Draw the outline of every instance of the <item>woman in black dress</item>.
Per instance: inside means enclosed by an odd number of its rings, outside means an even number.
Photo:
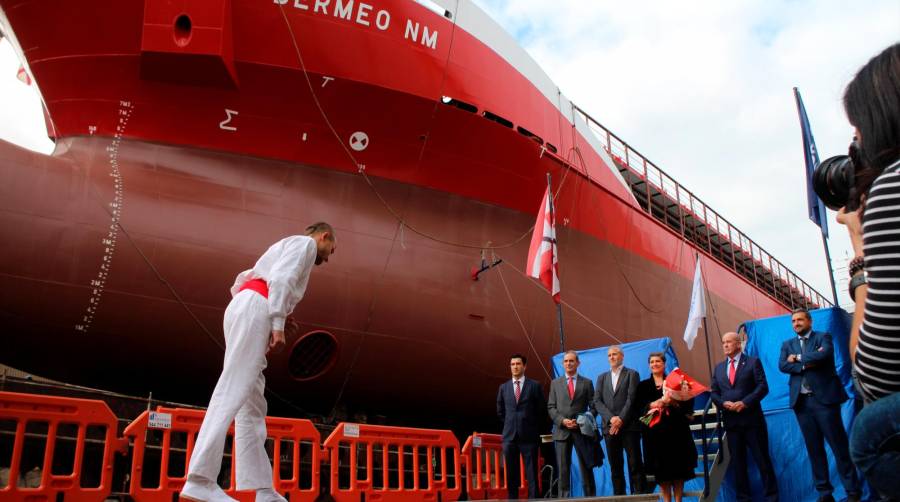
[[[665,377],[665,355],[660,352],[650,353],[648,360],[651,372],[651,377],[640,382],[637,389],[637,404],[644,414],[652,408],[660,408],[661,420],[652,427],[643,426],[642,430],[644,461],[646,473],[654,475],[664,501],[671,502],[674,496],[674,502],[682,502],[684,481],[693,478],[698,455],[690,429],[689,423],[693,415],[693,399],[686,401],[676,401],[664,395],[663,388]]]

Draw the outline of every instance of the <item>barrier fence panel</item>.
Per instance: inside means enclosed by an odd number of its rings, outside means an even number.
[[[175,493],[180,491],[186,481],[187,468],[205,412],[201,410],[159,407],[156,412],[144,412],[126,428],[125,435],[133,440],[133,453],[130,494],[136,502],[171,502]],[[309,420],[266,417],[268,439],[266,443],[267,451],[271,451],[273,462],[273,485],[276,490],[288,497],[291,502],[312,502],[320,493],[319,473],[321,460],[320,434]],[[227,494],[241,501],[253,502],[256,494],[251,491],[236,491],[235,486],[235,462],[232,454],[234,429],[233,424],[229,431],[220,483]]]
[[[357,424],[340,423],[322,445],[330,457],[330,492],[336,502],[366,502],[373,501],[396,502],[455,501],[461,495],[460,472],[460,451],[458,439],[449,431]]]
[[[127,453],[127,442],[117,437],[117,419],[107,405],[101,401],[7,392],[0,392],[0,501],[11,501],[103,502],[111,492],[112,474],[115,452]]]
[[[502,437],[497,434],[485,434],[477,432],[468,437],[462,449],[462,460],[467,481],[468,499],[473,500],[483,500],[506,499],[508,494],[507,487],[507,477],[502,445]],[[525,473],[524,461],[520,461],[520,475],[519,498],[523,499],[527,498],[528,490],[528,484]]]

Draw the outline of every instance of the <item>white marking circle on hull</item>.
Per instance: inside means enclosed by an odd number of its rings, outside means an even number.
[[[356,151],[363,151],[368,147],[369,143],[369,139],[366,133],[358,131],[351,135],[349,142],[351,148]]]

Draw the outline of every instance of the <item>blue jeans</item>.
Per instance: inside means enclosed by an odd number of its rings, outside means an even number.
[[[895,393],[865,406],[855,419],[851,431],[849,448],[853,462],[863,473],[870,486],[882,496],[897,496],[900,492],[900,429],[900,393]]]

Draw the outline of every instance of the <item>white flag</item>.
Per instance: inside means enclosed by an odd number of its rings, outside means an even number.
[[[686,326],[683,338],[687,345],[689,350],[692,349],[700,326],[701,320],[706,317],[706,303],[700,265],[700,258],[698,255],[697,259],[693,284],[690,309]]]

